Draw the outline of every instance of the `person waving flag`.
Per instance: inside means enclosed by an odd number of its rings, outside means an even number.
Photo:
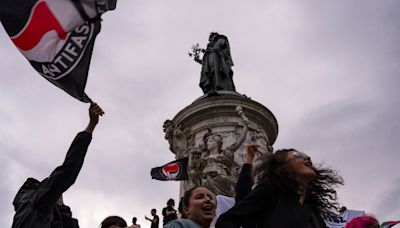
[[[100,15],[107,11],[115,9],[117,0],[0,0],[0,20],[11,39],[14,44],[27,59],[35,70],[46,79],[72,96],[83,102],[91,102],[91,99],[84,92],[88,74],[91,57],[95,39],[100,30]]]

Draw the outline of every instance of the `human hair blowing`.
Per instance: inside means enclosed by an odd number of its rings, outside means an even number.
[[[319,212],[323,218],[336,217],[338,212],[337,192],[335,188],[340,185],[343,185],[343,178],[334,170],[318,165],[313,167],[317,176],[308,184],[306,196],[306,201],[308,201],[312,207],[319,211]],[[271,183],[277,184],[280,188],[297,192],[299,191],[300,186],[294,171],[290,169],[288,162],[288,156],[291,151],[298,151],[294,149],[282,149],[272,153],[264,153],[260,159],[262,161],[254,168],[254,175],[256,178],[257,185],[261,185]]]

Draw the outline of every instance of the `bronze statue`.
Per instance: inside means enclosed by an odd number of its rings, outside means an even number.
[[[209,35],[209,42],[206,49],[200,49],[198,44],[192,47],[194,53],[189,53],[190,56],[194,56],[194,60],[202,65],[201,77],[199,86],[202,88],[204,94],[210,94],[214,93],[219,90],[235,91],[235,88],[232,77],[233,77],[233,73],[232,69],[233,63],[230,52],[230,48],[228,40],[229,39],[225,36],[214,32]],[[204,54],[202,59],[200,59],[200,52],[203,52]]]

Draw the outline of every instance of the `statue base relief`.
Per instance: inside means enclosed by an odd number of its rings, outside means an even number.
[[[166,120],[164,126],[165,138],[169,141],[170,149],[175,155],[177,159],[184,157],[189,157],[189,173],[190,179],[187,181],[182,181],[180,187],[180,196],[188,189],[195,185],[202,185],[207,187],[217,195],[221,195],[234,196],[234,187],[246,154],[245,145],[252,144],[256,144],[260,145],[258,151],[261,153],[266,153],[271,150],[273,144],[277,138],[278,130],[278,124],[276,119],[271,111],[261,104],[245,96],[233,91],[216,91],[215,93],[203,95],[182,110],[171,120]]]

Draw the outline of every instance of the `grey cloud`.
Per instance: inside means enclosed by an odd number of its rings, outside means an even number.
[[[397,220],[398,213],[400,209],[400,179],[397,179],[397,180],[393,182],[388,186],[386,186],[382,199],[375,207],[375,211],[380,212],[377,215],[386,219],[384,220]]]

